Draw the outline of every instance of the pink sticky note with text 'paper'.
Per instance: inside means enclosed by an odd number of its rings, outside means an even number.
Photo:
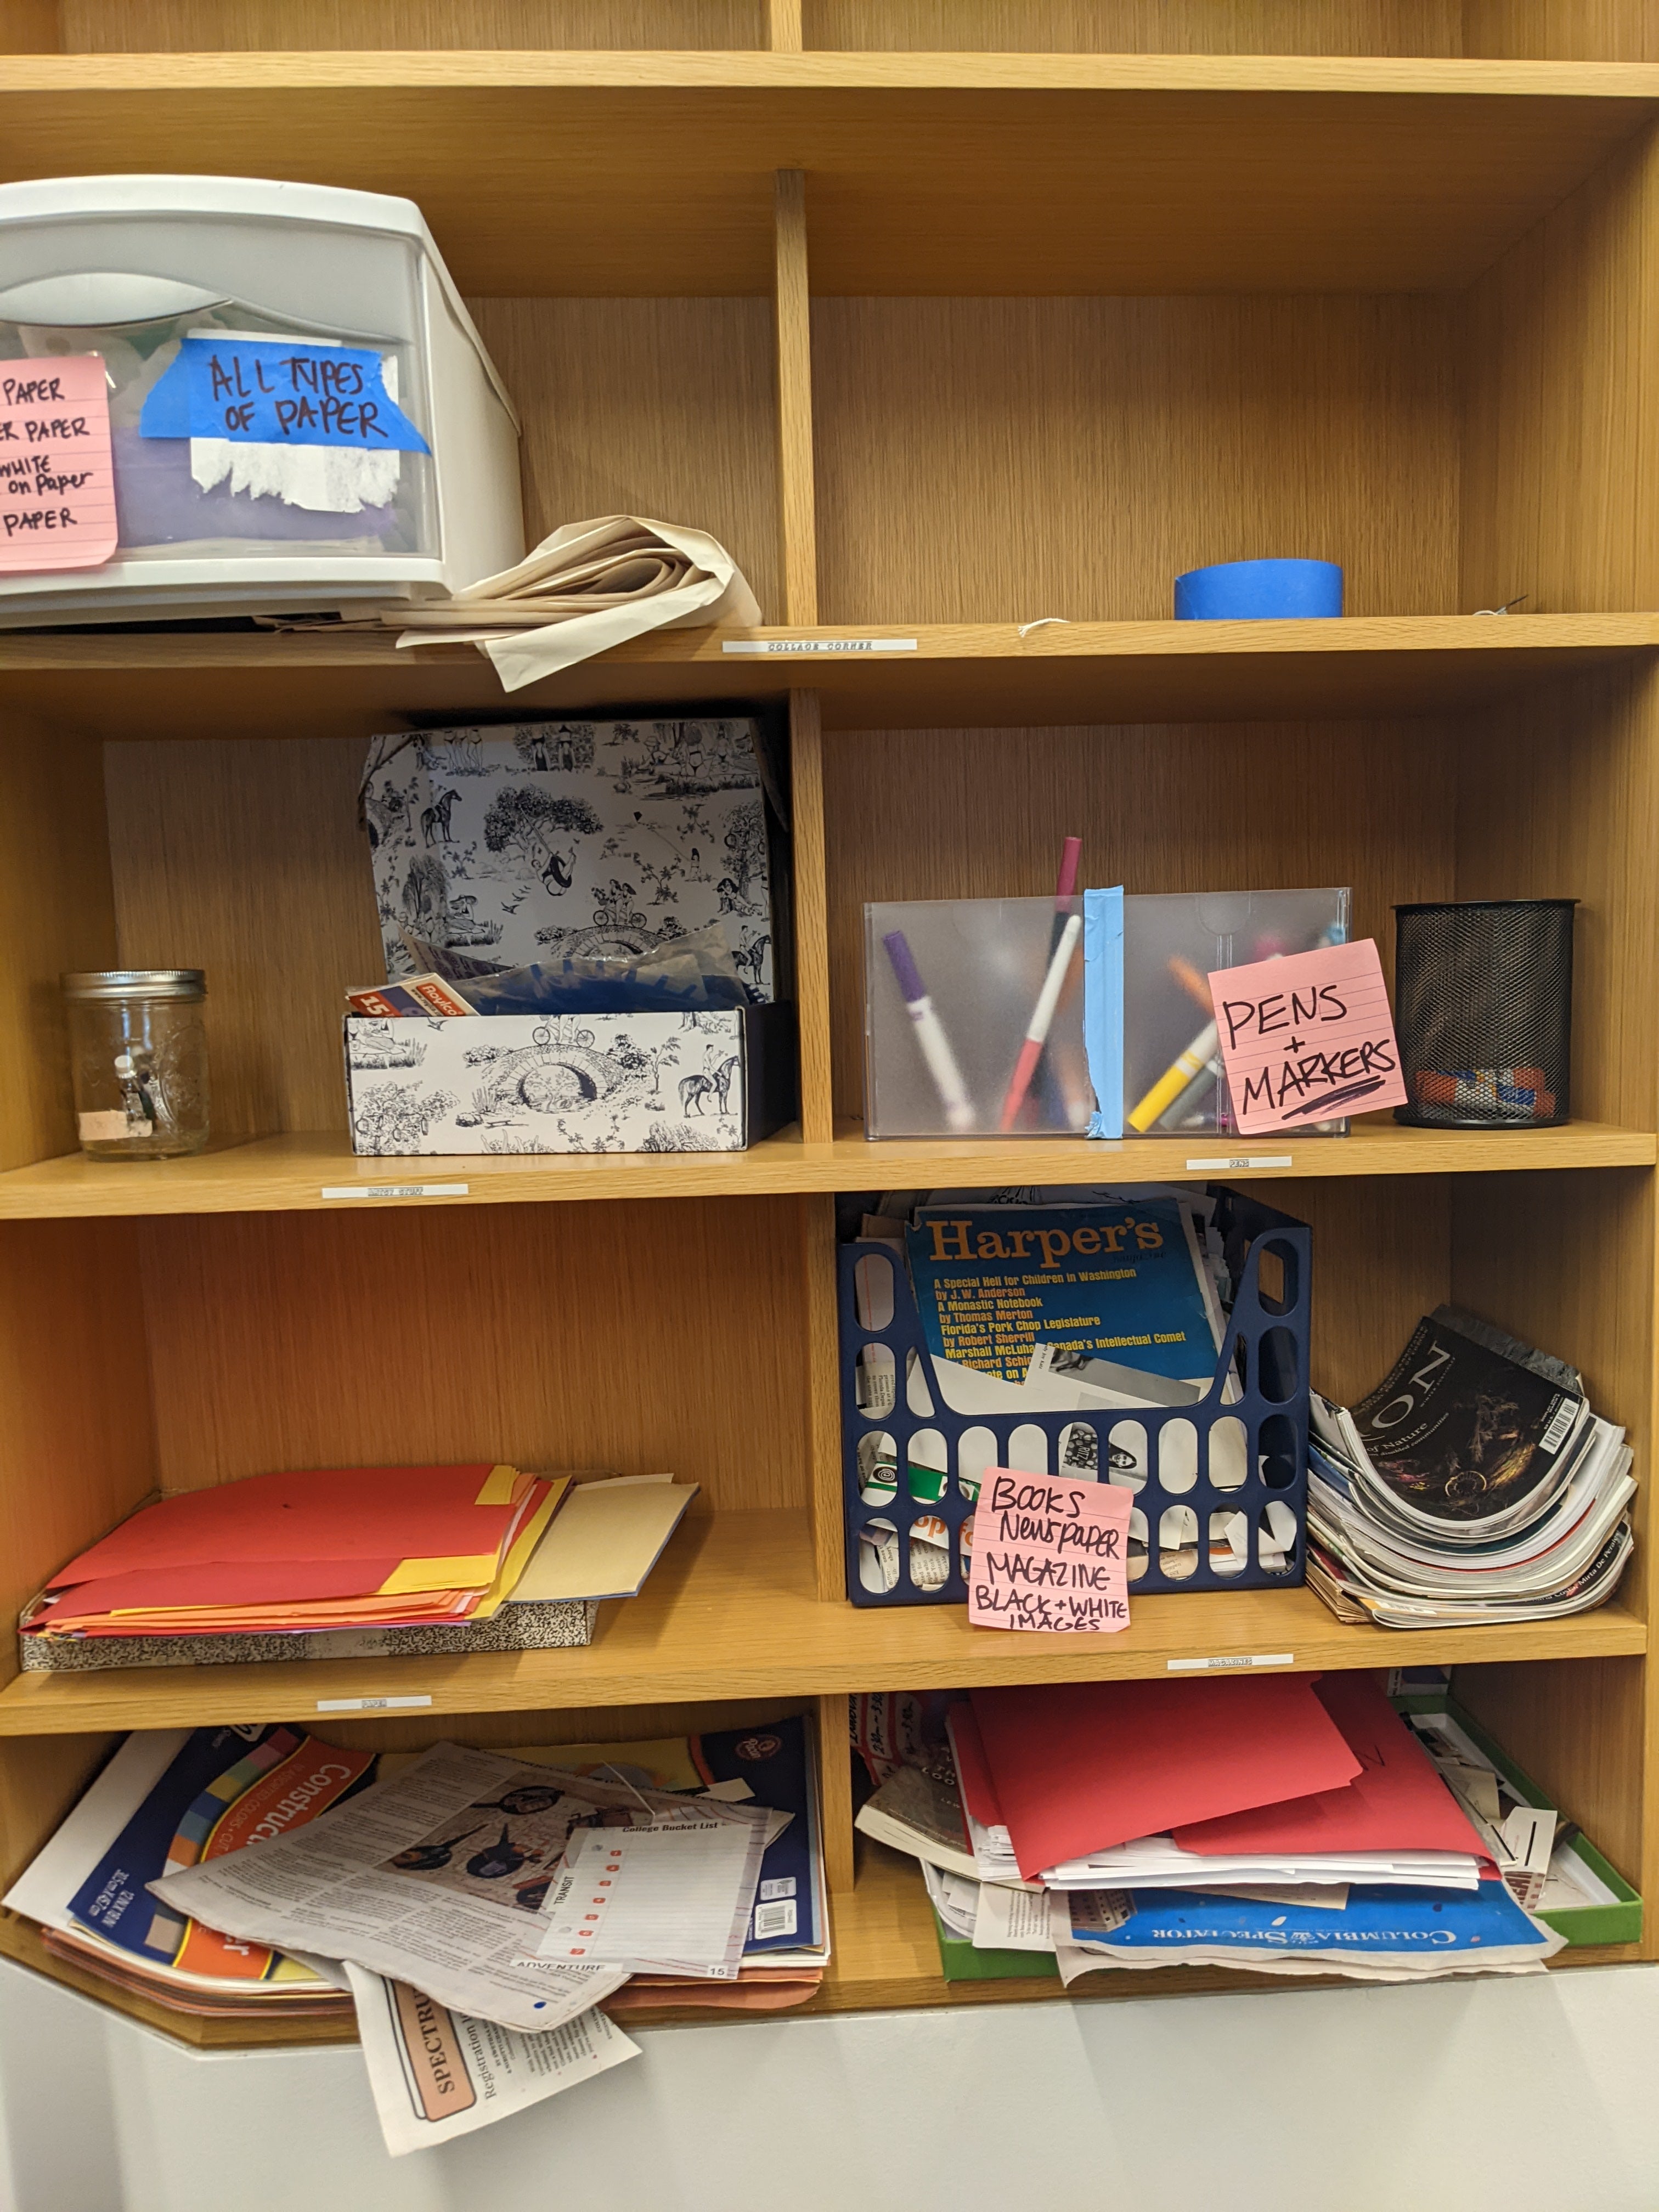
[[[1310,1128],[1328,1119],[1404,1103],[1407,1099],[1387,993],[1375,942],[1366,939],[1214,972],[1208,978],[1237,1126],[1245,1134]]]
[[[984,1627],[1073,1632],[1118,1632],[1129,1626],[1126,1548],[1133,1495],[1126,1488],[1105,1483],[1057,1480],[1007,1469],[986,1469],[974,1518],[969,1600],[969,1624]]]
[[[105,362],[98,355],[0,362],[0,573],[91,568],[107,562],[117,548],[118,529]]]

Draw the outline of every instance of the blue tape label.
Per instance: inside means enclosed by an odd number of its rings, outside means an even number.
[[[149,438],[210,438],[269,445],[320,446],[363,450],[430,452],[426,441],[385,389],[380,356],[372,349],[194,334],[183,337],[178,358],[155,385],[141,409],[140,435]]]

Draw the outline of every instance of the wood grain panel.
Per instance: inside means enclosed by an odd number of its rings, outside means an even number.
[[[832,1005],[828,951],[829,893],[826,878],[825,749],[817,692],[797,690],[790,694],[790,720],[796,988],[799,1013],[801,1131],[806,1143],[827,1143],[832,1136],[834,1117],[830,1050]]]
[[[57,52],[62,48],[57,0],[0,0],[0,53]]]
[[[112,1735],[70,1735],[0,1743],[0,1889],[9,1886],[54,1832],[96,1770],[119,1740]]]
[[[356,826],[356,799],[365,750],[358,738],[295,737],[291,739],[111,745],[106,772],[121,957],[129,965],[195,965],[207,970],[212,1127],[219,1133],[346,1127],[339,1023],[345,988],[385,976],[367,839]]]
[[[1497,606],[1525,593],[1525,612],[1652,607],[1659,603],[1659,519],[1647,489],[1659,465],[1659,419],[1652,399],[1659,349],[1659,143],[1650,133],[1618,155],[1517,243],[1470,290],[1465,343],[1468,375],[1462,488],[1462,592],[1466,608]]]
[[[1467,57],[1503,59],[1583,60],[1642,64],[1659,60],[1659,18],[1646,0],[1462,0],[1462,50]]]
[[[859,50],[1158,53],[1455,56],[1463,50],[1457,0],[805,0],[807,46]]]
[[[813,416],[805,177],[799,170],[778,172],[775,201],[775,240],[774,302],[777,369],[777,429],[785,619],[792,624],[813,625],[818,619],[813,449]]]
[[[765,43],[769,50],[776,52],[799,52],[804,48],[802,0],[765,0],[766,29]]]
[[[847,1588],[839,1345],[839,1297],[835,1201],[828,1196],[808,1196],[801,1200],[801,1250],[806,1318],[802,1360],[814,1585],[817,1597],[827,1602],[844,1598]]]
[[[484,340],[524,420],[523,459],[526,541],[532,545],[562,524],[622,512],[694,526],[716,536],[736,557],[769,620],[781,618],[783,603],[777,548],[778,492],[772,316],[763,299],[533,300],[480,299],[470,302]]]
[[[7,1078],[0,1094],[0,1165],[13,1167],[67,1151],[76,1143],[68,1034],[59,977],[64,971],[110,967],[116,958],[116,937],[99,745],[75,728],[7,713],[0,716],[0,769],[6,794],[0,812],[0,939],[7,948],[0,967],[0,1056]]]
[[[746,1726],[792,1716],[804,1708],[799,1697],[678,1702],[433,1716],[373,1716],[360,1721],[330,1715],[314,1722],[307,1705],[295,1707],[300,1723],[323,1740],[359,1749],[420,1753],[439,1741],[458,1741],[484,1750],[506,1751],[525,1747],[571,1744],[620,1744]],[[842,1734],[847,1735],[844,1705]]]
[[[1352,1404],[1383,1378],[1418,1320],[1450,1295],[1452,1256],[1450,1223],[1455,1189],[1450,1179],[1413,1178],[1389,1184],[1366,1181],[1334,1184],[1287,1179],[1262,1195],[1269,1204],[1311,1225],[1314,1285],[1310,1375],[1314,1387],[1341,1403]]]
[[[1659,1029],[1653,1018],[1656,946],[1659,948],[1659,881],[1653,858],[1659,847],[1659,678],[1644,668],[1550,687],[1480,719],[1457,748],[1457,897],[1576,897],[1572,1107],[1588,1120],[1603,1116],[1637,1128],[1659,1127]]]
[[[1329,299],[817,301],[814,309],[821,601],[826,622],[1144,620],[1169,617],[1176,575],[1207,562],[1291,554],[1342,563],[1350,615],[1456,611],[1457,422],[1450,310],[1436,299]]]
[[[155,1486],[155,1455],[144,1334],[144,1306],[137,1224],[93,1220],[76,1223],[6,1223],[0,1230],[0,1680],[15,1673],[15,1626],[18,1613],[52,1572],[127,1512]]]
[[[452,271],[465,292],[517,297],[766,295],[772,286],[774,172],[798,167],[811,175],[814,283],[819,293],[854,295],[1375,293],[1462,289],[1654,115],[1659,77],[1602,65],[1322,58],[493,52],[33,56],[12,61],[0,86],[0,177],[177,170],[183,143],[198,173],[264,174],[418,197]]]
[[[850,1893],[854,1887],[854,1866],[851,1759],[848,1735],[848,1705],[845,1696],[821,1696],[817,1701],[817,1712],[827,1885],[833,1896]]]
[[[1084,881],[1144,892],[1349,884],[1354,890],[1352,933],[1377,938],[1387,966],[1392,958],[1392,902],[1452,895],[1450,750],[1446,732],[1429,724],[1172,726],[1089,730],[834,733],[826,744],[831,1000],[837,1112],[861,1113],[862,905],[872,900],[1040,896],[1051,883],[1064,836],[1082,835]]]
[[[459,1211],[240,1217],[159,1221],[145,1229],[144,1263],[162,1486],[185,1490],[271,1468],[499,1458],[532,1467],[669,1470],[706,1486],[703,1508],[805,1505],[805,1462],[799,1354],[804,1317],[793,1201],[726,1200]]]
[[[59,0],[63,50],[71,52],[482,49],[725,49],[761,46],[761,0]]]

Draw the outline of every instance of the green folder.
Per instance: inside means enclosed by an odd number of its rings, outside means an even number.
[[[934,1910],[933,1915],[943,1976],[948,1981],[1016,1978],[1058,1979],[1058,1969],[1051,1954],[1006,1949],[978,1949],[968,1940],[952,1935]]]
[[[1570,1850],[1613,1894],[1614,1903],[1587,1901],[1583,1905],[1537,1912],[1534,1917],[1562,1936],[1570,1947],[1638,1942],[1643,1929],[1643,1899],[1585,1836],[1579,1832],[1572,1837]],[[1443,1714],[1466,1734],[1527,1805],[1554,1810],[1548,1797],[1462,1706],[1445,1691],[1407,1691],[1392,1698],[1401,1713]]]

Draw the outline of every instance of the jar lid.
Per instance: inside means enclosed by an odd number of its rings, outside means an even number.
[[[116,1000],[129,998],[184,1000],[199,1000],[206,996],[205,971],[193,969],[141,969],[74,972],[63,974],[59,981],[65,997],[72,1000]]]

